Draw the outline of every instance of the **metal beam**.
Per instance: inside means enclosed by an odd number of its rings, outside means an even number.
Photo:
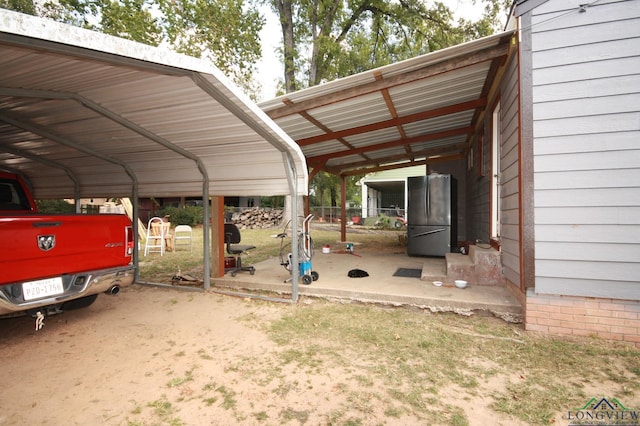
[[[367,152],[371,152],[400,146],[404,146],[418,143],[422,143],[445,138],[473,133],[475,127],[470,126],[459,128],[446,130],[398,140],[386,142],[378,144],[365,146],[344,151],[340,151],[308,158],[307,161],[312,165],[321,164],[325,163],[329,160],[357,154]],[[411,154],[415,157],[420,156],[420,151],[412,151]],[[373,159],[374,162],[380,162],[376,159]],[[408,157],[404,154],[403,158]]]
[[[54,161],[46,159],[23,150],[6,146],[7,145],[0,145],[0,151],[6,152],[16,156],[26,158],[32,161],[40,163],[50,167],[63,170],[74,184],[75,191],[74,198],[79,200],[80,194],[80,183],[77,177],[69,167]],[[0,120],[4,121],[1,113],[0,115]]]
[[[486,98],[480,98],[464,102],[404,116],[379,122],[315,136],[298,140],[297,143],[302,147],[344,137],[351,136],[397,126],[425,120],[481,107],[485,106],[487,102]]]
[[[407,166],[411,166],[413,162],[424,159],[433,158],[444,156],[457,155],[463,155],[465,146],[462,142],[454,145],[448,145],[416,151],[413,159],[408,159],[405,153],[378,158],[368,161],[352,162],[326,166],[323,170],[338,175],[354,169],[362,169],[369,167],[383,168],[389,166],[394,166],[400,164]]]
[[[204,208],[203,239],[205,258],[210,254],[209,241],[209,210],[207,206],[209,186],[209,177],[205,165],[199,157],[135,123],[94,102],[89,99],[75,93],[8,88],[2,87],[0,91],[0,95],[7,96],[70,100],[76,101],[85,107],[150,140],[178,154],[194,161],[203,177],[203,196]],[[58,136],[32,125],[27,128],[25,124],[17,126],[51,140],[61,143],[88,154],[123,167],[132,180],[134,193],[138,194],[138,181],[136,175],[127,163]],[[210,285],[210,261],[204,261],[204,286],[207,290]],[[137,265],[137,254],[134,249],[134,255]],[[137,224],[134,224],[135,229],[137,232]]]
[[[390,170],[412,166],[421,165],[432,164],[451,161],[455,161],[464,158],[463,154],[457,153],[455,154],[432,157],[419,161],[414,161],[408,162],[375,167],[362,168],[343,171],[339,172],[341,176],[356,176],[381,171]]]

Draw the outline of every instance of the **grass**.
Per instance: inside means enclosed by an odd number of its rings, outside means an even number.
[[[521,327],[492,317],[434,314],[423,310],[316,301],[310,304],[287,306],[277,319],[266,322],[248,321],[245,313],[234,319],[262,331],[275,343],[276,350],[247,354],[227,361],[225,375],[203,383],[196,373],[206,373],[206,366],[193,367],[164,384],[168,392],[190,383],[202,408],[221,410],[240,424],[245,421],[269,424],[306,424],[321,412],[328,424],[345,425],[393,424],[398,423],[456,425],[462,426],[474,423],[472,407],[478,405],[501,423],[514,419],[533,425],[565,423],[562,415],[584,404],[593,397],[616,397],[636,410],[640,394],[640,352],[630,346],[588,338],[571,339],[525,332]],[[161,424],[182,424],[179,416],[181,399],[163,397],[146,405]],[[261,400],[246,406],[246,389],[259,389],[272,395],[271,401],[282,401],[281,405],[261,405]],[[316,395],[312,407],[303,407],[294,402],[297,395]],[[194,350],[206,364],[208,350]],[[325,394],[323,386],[328,383],[331,391]],[[131,415],[140,416],[140,406]]]
[[[491,392],[491,409],[531,424],[549,424],[557,412],[579,406],[595,395],[587,395],[580,383],[594,385],[605,382],[615,389],[615,394],[636,400],[640,392],[640,353],[633,348],[593,339],[571,341],[563,339],[524,333],[518,327],[494,318],[482,317],[464,318],[450,314],[433,315],[406,309],[388,309],[372,306],[321,303],[295,309],[288,315],[270,325],[269,334],[283,349],[280,356],[283,363],[297,363],[297,369],[302,371],[337,365],[357,373],[345,378],[347,389],[360,388],[377,390],[363,399],[377,404],[386,400],[391,414],[407,412],[419,418],[445,424],[468,424],[462,405],[486,392],[486,382],[499,377],[504,384]],[[371,406],[351,402],[350,411],[360,411],[365,419]],[[353,393],[353,401],[363,400],[358,394]],[[612,366],[617,374],[612,375]]]

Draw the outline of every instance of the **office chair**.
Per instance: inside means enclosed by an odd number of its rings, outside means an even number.
[[[255,272],[255,268],[252,266],[243,266],[241,257],[243,253],[256,247],[252,245],[243,245],[239,244],[241,241],[241,235],[237,226],[232,223],[225,223],[224,226],[225,240],[227,253],[231,255],[235,258],[235,267],[227,268],[226,267],[225,272],[231,272],[232,277],[236,276],[237,272],[242,271],[248,271],[253,276]]]

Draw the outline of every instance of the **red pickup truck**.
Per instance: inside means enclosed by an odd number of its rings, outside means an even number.
[[[46,315],[69,309],[85,307],[93,303],[100,293],[117,294],[120,288],[130,285],[134,279],[134,266],[131,262],[135,241],[131,221],[125,215],[117,214],[73,215],[39,214],[28,187],[20,177],[11,173],[0,172],[0,287],[0,316],[22,313],[26,313],[36,317],[36,330]]]

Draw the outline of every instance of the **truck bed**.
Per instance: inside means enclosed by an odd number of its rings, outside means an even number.
[[[128,265],[131,261],[132,239],[131,224],[126,216],[117,214],[83,215],[51,215],[29,214],[6,217],[0,216],[0,239],[2,246],[0,260],[0,285],[50,277]]]

